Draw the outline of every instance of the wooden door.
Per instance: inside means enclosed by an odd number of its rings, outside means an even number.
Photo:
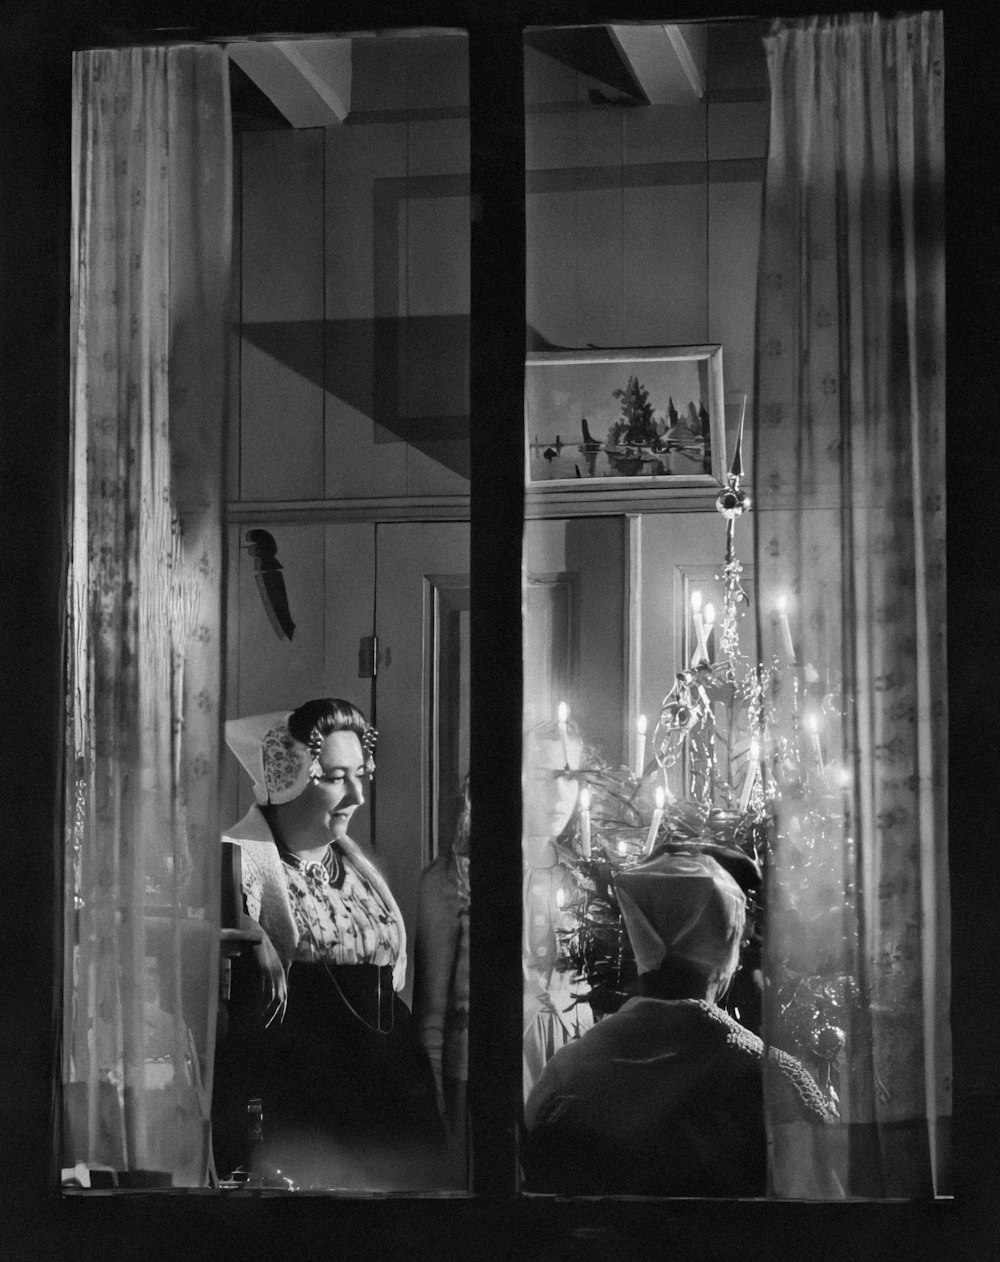
[[[384,524],[376,527],[375,633],[378,641],[375,686],[375,722],[379,732],[376,778],[373,787],[373,834],[377,855],[403,913],[411,943],[414,936],[419,878],[424,865],[450,843],[455,801],[468,767],[469,700],[469,528],[466,522]],[[411,988],[413,953],[411,949],[407,997]]]

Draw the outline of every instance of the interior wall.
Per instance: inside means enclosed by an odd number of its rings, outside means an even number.
[[[612,765],[620,761],[624,752],[623,712],[626,652],[625,583],[628,541],[623,516],[528,521],[525,528],[524,563],[527,576],[568,576],[572,583],[574,607],[571,614],[573,653],[570,694],[564,697],[587,742],[595,746]],[[529,620],[525,625],[524,658],[553,651],[544,627],[534,627]],[[535,714],[531,698],[526,698],[525,715],[529,726],[556,718],[555,713]]]
[[[293,707],[313,695],[344,695],[370,708],[372,683],[358,674],[358,643],[375,629],[375,521],[348,526],[279,520],[288,507],[399,502],[468,492],[469,251],[467,74],[461,37],[353,42],[352,108],[346,122],[328,128],[249,130],[240,136],[240,334],[239,397],[231,483],[235,504],[256,514],[232,526],[228,714]],[[528,348],[722,344],[730,449],[745,393],[751,393],[754,298],[767,108],[762,101],[729,100],[631,108],[589,104],[584,77],[529,47],[526,52]],[[702,513],[689,521],[650,522],[631,559],[623,518],[536,523],[528,532],[528,568],[574,574],[578,640],[574,713],[606,759],[627,760],[636,712],[656,716],[685,614],[681,607],[628,622],[625,586],[630,559],[647,578],[643,601],[674,600],[669,566],[712,564],[717,520]],[[274,534],[296,632],[292,641],[280,639],[266,616],[245,532],[257,525]],[[223,816],[236,820],[249,803],[249,786],[230,757],[223,774]],[[372,836],[368,806],[355,819],[359,840]],[[508,438],[521,442],[521,416],[515,416]],[[630,667],[629,633],[640,650]]]
[[[353,40],[352,108],[345,123],[327,128],[247,130],[238,136],[238,397],[230,446],[230,500],[242,519],[230,527],[227,716],[290,708],[313,696],[341,695],[371,711],[372,682],[359,672],[359,641],[375,632],[375,519],[337,525],[322,521],[324,506],[468,493],[468,359],[469,267],[467,57],[464,37]],[[293,640],[280,639],[266,616],[245,534],[258,527],[274,536],[295,629]],[[250,803],[249,783],[227,753],[222,778],[223,818],[235,821]],[[371,838],[369,805],[357,812],[352,835],[362,842]],[[292,504],[307,506],[308,522],[280,519]]]
[[[343,124],[324,128],[246,131],[242,134],[241,371],[237,434],[238,500],[248,502],[336,500],[466,494],[468,489],[469,150],[465,40],[454,37],[353,41],[352,110]]]
[[[711,100],[674,105],[589,105],[577,72],[530,47],[526,49],[527,259],[529,350],[722,344],[728,451],[732,451],[745,393],[752,416],[754,318],[761,198],[768,117],[766,100]]]
[[[241,137],[243,242],[237,499],[246,502],[460,495],[468,491],[468,332],[469,286],[468,134],[464,41],[451,39],[355,40],[355,106],[346,123],[329,128],[244,132]],[[526,57],[528,349],[721,344],[730,451],[745,394],[752,409],[754,311],[767,105],[762,99],[636,107],[578,107],[575,71],[528,47]],[[518,417],[509,438],[521,441]]]

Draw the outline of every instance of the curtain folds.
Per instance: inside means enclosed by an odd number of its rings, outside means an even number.
[[[64,1114],[62,1165],[168,1174],[175,1185],[201,1185],[207,1177],[218,948],[217,776],[222,618],[222,471],[230,262],[232,144],[225,54],[213,46],[86,51],[74,57],[71,440],[67,760],[66,964],[63,1056]]]
[[[764,662],[776,662],[771,746],[777,800],[767,896],[767,1031],[772,1042],[800,1053],[838,1096],[842,1124],[820,1139],[773,1134],[772,1191],[780,1195],[923,1196],[947,1191],[947,1125],[950,1112],[949,973],[946,781],[944,452],[943,41],[940,12],[887,18],[869,14],[776,23],[766,41],[772,98],[758,297],[758,363],[755,471],[760,632]]]

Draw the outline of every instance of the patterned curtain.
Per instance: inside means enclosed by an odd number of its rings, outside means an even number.
[[[67,812],[62,1165],[121,1171],[120,1181],[157,1179],[188,1187],[205,1183],[209,1164],[209,1100],[218,970],[217,762],[221,679],[222,471],[231,226],[231,136],[226,59],[220,48],[178,47],[88,51],[74,57],[72,303],[71,553],[69,563]]]
[[[776,23],[766,41],[772,100],[758,303],[756,465],[760,643],[775,672],[770,748],[777,800],[767,895],[766,1018],[770,1041],[802,1055],[839,1105],[842,1124],[822,1136],[773,1134],[772,1191],[776,1195],[923,1196],[947,1191],[947,1122],[950,1114],[949,937],[946,788],[944,448],[943,44],[940,12],[887,18],[867,14]]]

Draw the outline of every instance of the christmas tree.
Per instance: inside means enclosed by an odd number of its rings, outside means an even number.
[[[631,994],[637,972],[614,890],[615,873],[665,849],[708,853],[730,871],[747,895],[748,913],[740,970],[724,1004],[747,1026],[761,1033],[761,951],[765,917],[763,876],[773,849],[776,805],[780,800],[794,837],[796,861],[808,881],[824,880],[826,830],[834,823],[836,789],[813,732],[803,723],[804,702],[817,684],[790,654],[783,674],[776,659],[769,667],[751,661],[741,649],[740,626],[750,607],[735,549],[735,523],[750,504],[742,485],[741,432],[727,484],[715,504],[727,524],[718,661],[709,650],[710,629],[700,609],[695,612],[696,648],[663,699],[648,764],[636,768],[607,766],[593,750],[583,773],[588,793],[582,797],[572,859],[580,895],[568,910],[573,926],[561,934],[560,968],[570,970],[579,984],[575,1001],[589,1003],[597,1016],[616,1010]],[[845,1042],[842,1030],[853,993],[850,978],[823,960],[807,975],[784,970],[775,980],[775,1019],[768,1040],[803,1058],[833,1103],[837,1098],[836,1062]],[[783,936],[811,931],[797,917],[794,898],[783,885],[772,893]],[[624,416],[643,417],[644,393],[634,377],[621,395]],[[667,795],[665,773],[684,758],[686,792],[678,798]],[[799,798],[809,809],[789,810]]]

